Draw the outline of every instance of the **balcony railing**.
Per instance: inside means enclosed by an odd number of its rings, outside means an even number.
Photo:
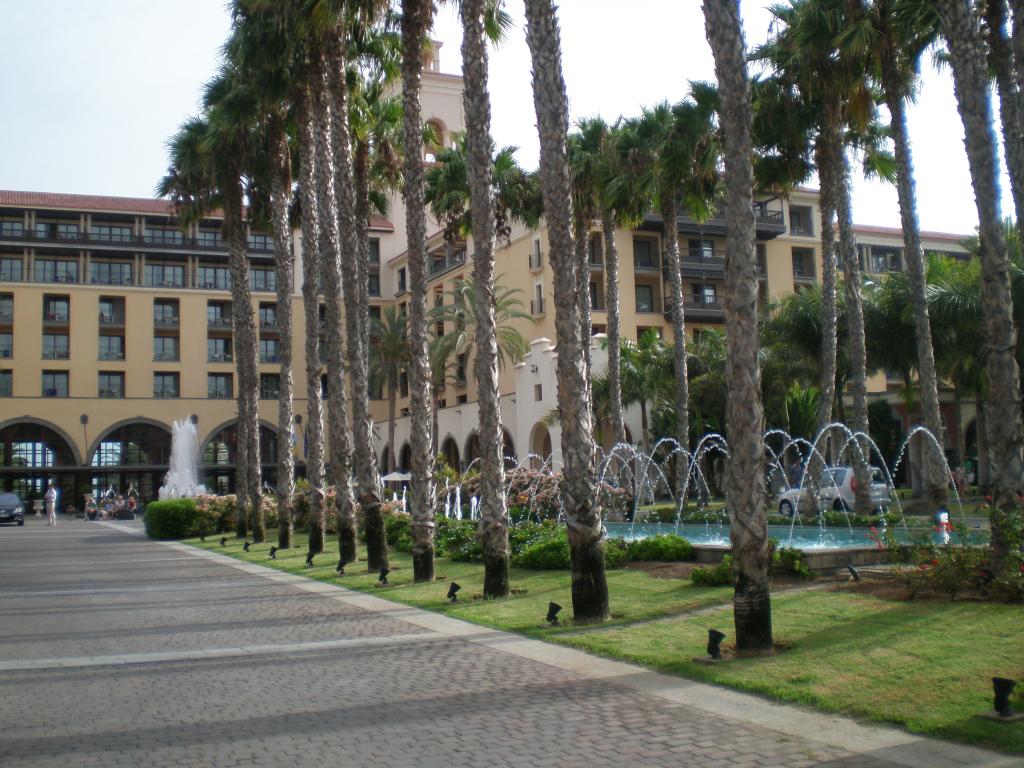
[[[159,399],[173,399],[179,397],[177,389],[169,388],[154,389],[154,398]]]
[[[432,257],[429,268],[429,275],[432,277],[443,272],[464,264],[466,260],[466,254],[465,250],[457,250],[447,254]]]
[[[178,316],[166,316],[162,317],[154,317],[154,325],[157,327],[161,327],[165,328],[170,327],[178,327],[180,323],[180,320]]]
[[[108,389],[100,389],[98,392],[98,396],[101,398],[115,398],[113,399],[123,398],[123,391],[118,389],[106,388]]]
[[[531,314],[536,315],[540,315],[544,314],[545,310],[545,300],[541,298],[535,298],[531,300]]]
[[[125,356],[124,352],[119,350],[111,351],[101,351],[99,354],[99,360],[124,360]]]
[[[98,277],[94,275],[91,279],[91,284],[96,285],[123,286],[131,286],[133,283],[131,276],[119,276],[121,275],[102,277]]]
[[[13,311],[0,311],[0,323],[6,323],[13,322]]]
[[[70,359],[70,354],[69,350],[59,350],[51,349],[49,350],[43,350],[42,358],[49,360],[65,360]]]
[[[724,251],[697,248],[685,250],[682,254],[682,266],[691,266],[695,265],[703,267],[710,267],[719,270],[724,269],[725,260],[724,255]]]
[[[260,354],[260,363],[279,363],[279,357],[277,353],[273,354]]]
[[[23,280],[21,273],[15,274],[15,271],[6,270],[8,271],[0,271],[0,282],[19,282]]]
[[[171,362],[179,360],[179,353],[175,351],[155,351],[153,357],[154,361],[163,362]]]
[[[276,330],[280,327],[276,318],[274,319],[260,319],[260,328],[268,330]]]
[[[529,255],[529,269],[534,270],[539,270],[543,268],[543,252],[534,250]]]
[[[180,250],[227,251],[228,246],[222,239],[212,243],[210,237],[183,237],[179,240],[143,235],[92,232],[80,233],[73,236],[66,233],[59,234],[51,231],[14,230],[6,229],[0,231],[0,240],[48,242],[72,245],[89,245],[97,243],[110,244],[116,246],[140,246],[147,250]],[[273,250],[272,241],[259,241],[247,243],[247,250],[257,252],[268,252]]]
[[[208,399],[229,399],[232,397],[230,392],[225,389],[220,389],[216,389],[208,390]]]
[[[104,325],[123,326],[125,321],[124,316],[118,313],[111,313],[99,312],[99,324]]]
[[[636,302],[636,313],[662,313],[662,301],[656,297],[652,297],[651,302]]]
[[[67,324],[69,321],[69,316],[67,312],[46,312],[43,317],[44,323],[50,323]]]
[[[13,349],[6,347],[4,348],[0,348],[0,358],[7,359],[13,357]]]
[[[231,319],[226,317],[208,317],[208,326],[221,328],[222,327],[231,327]]]
[[[634,269],[642,271],[656,271],[661,268],[657,262],[656,258],[646,258],[648,257],[640,258],[634,257]]]
[[[208,362],[232,362],[232,356],[230,352],[216,352],[208,354]]]

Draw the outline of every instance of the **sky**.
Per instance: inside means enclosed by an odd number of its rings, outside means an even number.
[[[5,72],[4,102],[0,124],[0,188],[35,191],[150,196],[167,166],[166,141],[184,119],[197,111],[202,84],[213,75],[230,22],[223,0],[52,0],[46,3],[6,3],[0,35],[0,71]],[[597,114],[610,121],[639,114],[642,106],[685,98],[690,80],[713,80],[713,61],[705,37],[699,0],[631,0],[626,14],[620,0],[563,0],[559,8],[565,77],[572,121]],[[925,57],[921,93],[909,112],[922,228],[968,234],[976,228],[977,218],[949,70],[937,74]],[[514,23],[507,40],[491,54],[492,133],[498,146],[519,146],[518,159],[525,167],[536,168],[538,146],[521,2],[506,2]],[[854,187],[854,221],[860,224],[899,226],[899,210],[893,186],[862,179],[858,173]],[[432,36],[442,42],[442,71],[459,73],[461,30],[450,4],[440,9]],[[741,0],[748,48],[765,41],[769,27],[768,0]],[[1011,201],[1004,195],[1003,210],[1011,213]]]

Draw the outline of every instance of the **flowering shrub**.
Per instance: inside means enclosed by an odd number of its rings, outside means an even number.
[[[562,474],[532,469],[517,469],[506,474],[507,498],[511,516],[516,520],[556,520],[561,510],[560,485]],[[617,488],[602,482],[600,489],[600,502],[603,506],[602,515],[605,520],[624,520],[631,507],[633,494],[627,488]],[[480,492],[479,474],[473,473],[462,481],[461,497],[466,500]]]
[[[209,534],[234,530],[236,519],[237,501],[235,495],[228,495],[202,494],[194,497],[197,514],[197,525],[200,531]]]

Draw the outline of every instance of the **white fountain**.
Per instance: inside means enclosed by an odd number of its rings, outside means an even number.
[[[159,491],[160,500],[193,497],[206,491],[205,487],[199,484],[197,475],[198,437],[195,425],[189,418],[173,422],[172,429],[172,443],[169,470]]]

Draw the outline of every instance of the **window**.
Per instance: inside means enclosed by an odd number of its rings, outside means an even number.
[[[276,305],[270,304],[261,304],[259,307],[259,323],[261,328],[276,328],[278,325],[276,309]]]
[[[589,293],[591,309],[594,310],[602,310],[603,308],[601,304],[597,281],[591,281],[589,284]]]
[[[42,397],[59,397],[66,398],[68,395],[68,371],[42,371]]]
[[[369,241],[368,260],[369,264],[374,265],[380,265],[380,240],[376,238],[370,238]]]
[[[218,373],[216,374],[208,374],[208,399],[230,399],[232,396],[232,374]]]
[[[538,283],[534,287],[534,297],[531,301],[531,314],[535,315],[544,314],[544,298],[543,285]]]
[[[123,325],[124,321],[124,300],[119,298],[105,297],[101,297],[98,302],[99,318],[100,325]]]
[[[170,265],[146,263],[144,273],[145,285],[149,286],[164,287],[184,287],[184,266],[180,265]]]
[[[796,206],[790,205],[790,232],[795,235],[810,236],[814,235],[812,221],[812,210],[810,206]]]
[[[90,230],[89,239],[97,241],[112,242],[131,242],[131,232],[130,227],[126,226],[98,225],[93,223]]]
[[[76,239],[79,235],[79,228],[77,223],[35,222],[35,237],[39,239]]]
[[[38,259],[34,263],[34,278],[35,282],[78,283],[78,261]]]
[[[231,327],[231,320],[228,305],[220,302],[209,302],[207,308],[207,321],[209,326]]]
[[[689,239],[688,244],[688,257],[695,260],[710,261],[714,256],[714,246],[713,241],[700,239]]]
[[[655,312],[653,285],[636,285],[635,289],[636,311],[648,313]]]
[[[112,398],[116,399],[124,397],[125,387],[124,385],[125,377],[124,373],[116,372],[100,372],[98,383],[98,396],[101,398]]]
[[[0,370],[0,397],[13,397],[13,370]]]
[[[0,260],[0,281],[19,282],[23,279],[23,266],[22,259],[18,257],[2,257]]]
[[[406,268],[403,267],[398,270],[398,286],[396,296],[406,292]]]
[[[381,294],[381,284],[379,272],[371,271],[368,275],[368,293],[370,296],[379,297]]]
[[[468,395],[462,394],[457,396],[456,401],[457,404],[466,404],[468,401]]]
[[[113,262],[100,262],[92,261],[91,266],[91,275],[90,279],[92,284],[109,285],[132,285],[132,267],[131,263]]]
[[[248,237],[248,248],[251,250],[273,250],[273,243],[271,235],[263,233],[251,233]]]
[[[210,290],[230,290],[231,286],[230,272],[228,268],[224,267],[199,266],[197,272],[197,279],[198,287]]]
[[[717,303],[716,289],[714,285],[706,284],[694,284],[691,286],[693,303],[698,304],[712,305]]]
[[[462,353],[457,356],[455,380],[464,383],[467,378],[467,358],[465,353]]]
[[[756,243],[756,249],[757,269],[759,276],[766,277],[767,269],[767,251],[765,243]]]
[[[14,303],[13,296],[10,294],[0,295],[0,323],[9,323],[13,321]]]
[[[154,374],[154,398],[179,398],[179,374],[175,372],[158,372]]]
[[[14,221],[6,220],[0,222],[0,238],[20,238],[24,236],[24,223],[21,221]]]
[[[274,269],[250,267],[249,274],[250,287],[252,291],[272,292],[276,291],[276,275]]]
[[[196,241],[197,245],[204,247],[220,247],[222,243],[221,233],[219,231],[209,230],[200,230],[197,234]]]
[[[113,335],[101,334],[99,337],[99,359],[104,360],[124,360],[124,337],[119,335]]]
[[[232,360],[231,351],[231,340],[226,338],[208,338],[207,342],[208,348],[208,361],[213,362],[229,362]]]
[[[534,384],[534,398],[537,403],[543,400],[543,389],[542,384]]]
[[[43,334],[42,341],[42,355],[43,359],[69,359],[69,338],[67,334]]]
[[[279,374],[260,374],[260,399],[273,400],[279,398],[280,384]]]
[[[43,317],[44,321],[67,323],[69,319],[69,299],[66,297],[44,297],[43,309],[44,313]]]
[[[279,341],[276,339],[259,339],[259,358],[261,363],[274,363],[278,362],[279,356]]]
[[[160,326],[177,326],[179,323],[179,302],[175,300],[159,299],[154,301],[154,324]]]
[[[870,263],[872,272],[881,273],[902,271],[902,249],[893,247],[877,246],[870,246],[871,259]]]
[[[400,397],[408,397],[409,393],[409,381],[407,371],[401,370],[399,377],[399,391]]]
[[[10,359],[13,355],[13,333],[0,333],[0,359]]]
[[[155,336],[153,339],[153,356],[155,361],[177,361],[179,358],[179,340],[177,337]]]
[[[658,266],[657,256],[655,255],[652,241],[647,239],[636,239],[633,241],[634,263],[636,268],[647,269],[656,269]]]
[[[792,248],[792,262],[793,274],[795,278],[814,278],[814,253],[813,249],[803,248]]]
[[[146,243],[150,243],[170,245],[181,245],[183,242],[183,234],[180,230],[173,228],[161,228],[145,227],[143,239]]]
[[[603,242],[600,235],[592,235],[588,242],[588,259],[590,264],[599,266],[603,264]]]
[[[368,394],[370,399],[375,400],[384,400],[384,392],[383,379],[381,376],[370,373],[368,380]]]

